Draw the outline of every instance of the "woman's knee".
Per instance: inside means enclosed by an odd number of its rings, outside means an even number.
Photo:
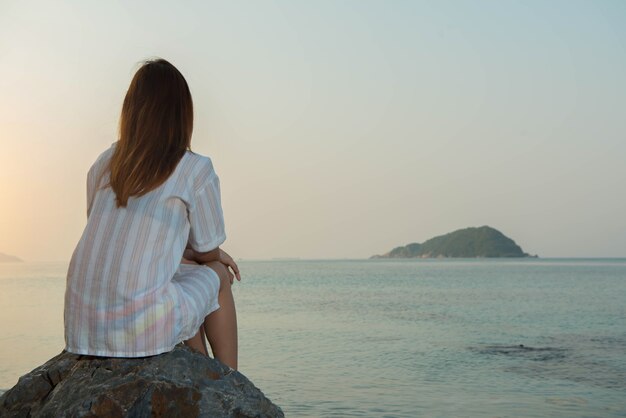
[[[209,267],[214,270],[217,274],[220,280],[220,290],[227,288],[230,288],[232,279],[233,279],[233,275],[228,269],[225,265],[220,262],[214,261],[216,262],[212,262],[205,264]]]

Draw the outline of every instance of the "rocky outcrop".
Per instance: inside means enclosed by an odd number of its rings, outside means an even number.
[[[0,396],[0,417],[201,417],[284,417],[280,408],[274,404],[242,374],[229,368],[221,363],[179,344],[170,352],[154,356],[139,358],[112,358],[78,355],[63,351],[42,365],[20,378],[16,385]]]

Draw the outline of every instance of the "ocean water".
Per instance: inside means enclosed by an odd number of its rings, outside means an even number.
[[[240,370],[291,417],[626,417],[626,259],[457,259],[441,260],[241,261],[243,281],[234,286],[240,331]],[[0,265],[0,391],[10,388],[23,375],[63,349],[63,299],[66,264],[25,263]]]

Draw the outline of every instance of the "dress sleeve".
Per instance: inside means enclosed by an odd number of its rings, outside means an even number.
[[[207,252],[216,248],[225,241],[226,237],[225,232],[225,228],[221,204],[220,185],[219,178],[212,169],[208,179],[200,189],[195,192],[195,196],[188,213],[190,225],[189,243],[194,251],[201,252]]]

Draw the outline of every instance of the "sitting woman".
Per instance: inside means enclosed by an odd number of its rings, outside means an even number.
[[[232,258],[219,247],[226,239],[220,194],[220,184],[210,159],[190,151],[193,122],[193,106],[190,91],[182,74],[170,63],[161,58],[144,63],[134,76],[124,99],[119,126],[119,140],[99,156],[87,174],[87,225],[73,253],[67,274],[64,313],[66,351],[79,354],[114,357],[144,357],[169,351],[181,342],[208,356],[207,339],[216,358],[232,368],[237,369],[237,321],[231,287],[234,275],[240,281],[239,269]]]

